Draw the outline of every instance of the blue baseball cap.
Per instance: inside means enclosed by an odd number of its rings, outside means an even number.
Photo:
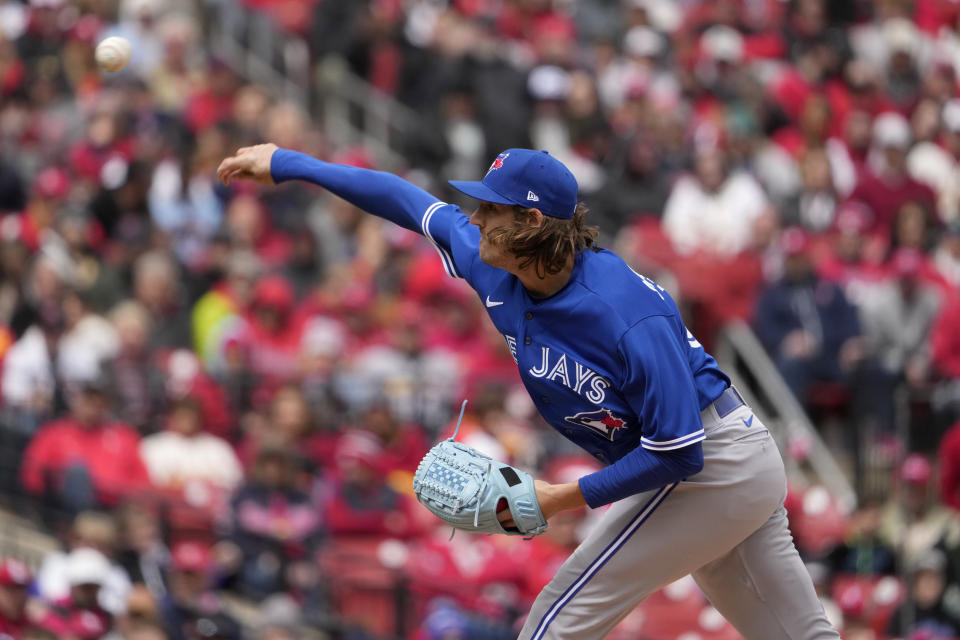
[[[563,219],[572,218],[578,202],[578,185],[574,176],[562,163],[544,151],[525,149],[508,149],[498,155],[481,181],[449,181],[450,185],[462,193],[482,201],[505,205],[517,205],[530,208],[536,208],[546,215]]]

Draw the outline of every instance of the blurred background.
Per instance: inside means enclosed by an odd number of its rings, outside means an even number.
[[[777,439],[788,465],[790,526],[830,617],[848,639],[960,638],[960,3],[937,0],[0,0],[0,637],[141,640],[340,638],[364,640],[513,639],[531,601],[601,513],[565,512],[537,540],[459,535],[453,538],[410,495],[411,474],[431,443],[449,434],[462,398],[470,398],[460,439],[554,482],[573,480],[598,468],[539,420],[519,382],[509,350],[463,282],[448,279],[429,244],[307,184],[221,186],[214,167],[241,146],[268,141],[328,160],[397,173],[453,203],[446,179],[479,179],[495,154],[508,147],[546,148],[574,171],[603,243],[672,293],[696,337],[715,355]],[[610,637],[655,640],[732,640],[738,637],[687,578],[648,598]],[[92,61],[95,44],[111,34],[129,38],[135,55],[127,70],[105,75]]]

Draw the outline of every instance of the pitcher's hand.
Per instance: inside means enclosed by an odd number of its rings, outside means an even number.
[[[579,508],[585,506],[586,502],[580,490],[578,482],[573,482],[561,484],[553,484],[537,479],[534,483],[537,499],[544,519],[548,520],[558,512]],[[498,512],[498,519],[505,528],[516,527],[509,509],[505,509]]]
[[[249,179],[262,184],[271,185],[275,184],[271,174],[271,159],[274,152],[278,149],[277,144],[267,143],[238,149],[236,154],[223,160],[217,170],[218,179],[225,185],[229,185],[230,181],[234,179]]]

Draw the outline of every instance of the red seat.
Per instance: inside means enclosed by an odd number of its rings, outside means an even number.
[[[330,595],[338,616],[346,622],[357,624],[368,632],[381,636],[391,636],[396,633],[397,622],[396,575],[381,565],[377,555],[378,540],[352,540],[332,543],[322,550],[318,559],[321,569],[326,575],[337,577],[329,581]]]

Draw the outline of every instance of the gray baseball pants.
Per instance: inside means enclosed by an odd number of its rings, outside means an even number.
[[[827,620],[812,583],[792,541],[783,504],[786,492],[784,467],[774,440],[746,404],[720,418],[713,404],[701,413],[707,439],[702,443],[705,462],[702,472],[682,482],[615,502],[586,540],[576,549],[536,599],[519,637],[523,640],[586,640],[603,638],[649,594],[690,573],[712,604],[748,640],[821,640],[841,638]]]

